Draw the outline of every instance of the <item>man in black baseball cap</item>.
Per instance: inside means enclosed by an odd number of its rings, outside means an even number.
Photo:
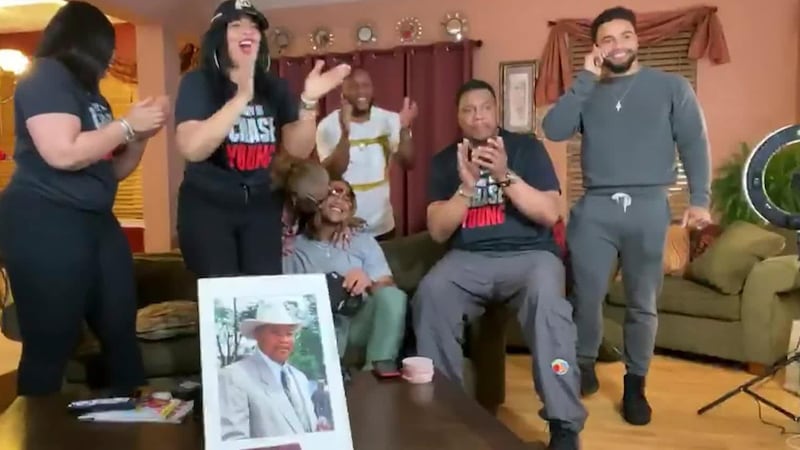
[[[269,23],[265,16],[257,9],[253,6],[250,0],[227,0],[219,4],[211,21],[212,23],[227,23],[238,19],[244,14],[250,16],[256,23],[262,32],[269,28]]]

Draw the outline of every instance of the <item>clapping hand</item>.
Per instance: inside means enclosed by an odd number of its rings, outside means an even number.
[[[302,95],[303,99],[310,102],[317,101],[334,89],[341,85],[344,80],[351,72],[351,67],[347,64],[340,64],[324,72],[321,71],[325,64],[324,60],[317,60],[313,68],[306,78]]]
[[[169,103],[168,98],[164,97],[157,98],[149,97],[138,102],[131,107],[124,119],[131,127],[136,134],[137,138],[148,138],[155,134],[162,128],[166,121]]]
[[[470,153],[470,143],[466,138],[462,142],[457,144],[457,160],[459,177],[464,188],[473,189],[477,183],[480,176],[479,168],[471,158]]]
[[[418,108],[416,102],[411,101],[407,96],[404,100],[403,106],[399,114],[400,121],[401,127],[406,129],[410,127],[413,121],[418,115]]]
[[[482,145],[473,151],[473,159],[479,167],[487,171],[497,181],[502,180],[507,177],[508,169],[508,164],[507,156],[502,137],[489,138],[486,145]]]

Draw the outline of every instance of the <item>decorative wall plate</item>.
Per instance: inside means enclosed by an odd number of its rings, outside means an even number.
[[[280,27],[276,27],[271,33],[271,39],[273,47],[279,56],[281,54],[290,46],[292,37],[287,29]]]
[[[464,37],[467,30],[467,20],[458,12],[453,13],[448,13],[442,23],[445,33],[452,39],[457,42],[461,41]]]
[[[334,37],[331,31],[327,28],[323,27],[319,27],[312,32],[309,36],[310,41],[312,46],[312,50],[317,51],[321,51],[325,50],[331,46],[334,41]]]
[[[421,38],[422,32],[422,26],[419,20],[415,17],[407,17],[400,20],[397,24],[396,29],[399,35],[401,43],[405,44],[414,42]]]
[[[359,46],[374,43],[378,40],[375,32],[373,26],[369,24],[361,24],[356,29],[356,41]]]

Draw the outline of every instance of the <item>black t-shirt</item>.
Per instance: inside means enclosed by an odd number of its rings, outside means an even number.
[[[502,188],[498,187],[495,180],[487,174],[483,174],[477,185],[469,210],[461,226],[451,237],[450,244],[452,248],[475,252],[545,250],[560,254],[551,229],[531,221],[513,206],[510,200],[504,197]],[[501,134],[507,152],[509,169],[531,186],[542,191],[560,191],[559,182],[548,154],[542,143],[535,138],[502,130]],[[460,186],[457,164],[457,148],[455,143],[436,154],[432,160],[429,183],[429,198],[431,202],[450,199]]]
[[[256,99],[250,103],[219,148],[205,161],[186,164],[185,180],[202,184],[226,184],[231,181],[239,184],[243,183],[251,186],[270,185],[271,180],[268,168],[278,149],[282,126],[298,119],[299,101],[291,94],[286,80],[275,77],[270,77],[270,99]],[[193,70],[184,75],[180,84],[175,110],[175,120],[176,126],[183,122],[193,120],[205,121],[225,105],[215,102],[209,80],[205,73],[200,70]]]
[[[108,102],[97,92],[90,92],[83,88],[66,66],[56,59],[38,58],[30,70],[17,84],[14,99],[16,136],[14,158],[17,168],[7,189],[24,189],[34,191],[52,200],[82,209],[97,211],[108,211],[112,209],[118,185],[110,160],[114,149],[109,149],[108,157],[81,170],[71,171],[56,169],[46,163],[35,146],[26,126],[26,121],[33,116],[51,113],[63,113],[73,115],[80,119],[82,132],[93,131],[112,121],[112,115]]]

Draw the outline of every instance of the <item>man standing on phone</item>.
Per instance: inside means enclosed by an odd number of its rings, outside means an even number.
[[[379,240],[390,238],[394,235],[395,224],[392,206],[390,201],[389,164],[395,157],[404,169],[413,168],[413,152],[411,126],[417,114],[417,105],[408,98],[404,100],[403,108],[397,113],[374,106],[372,79],[364,68],[354,68],[342,85],[342,107],[332,112],[319,123],[317,134],[317,151],[319,159],[327,168],[333,179],[343,179],[349,182],[356,193],[359,208],[356,214],[367,222],[367,231]]]
[[[537,138],[498,129],[497,102],[493,88],[485,81],[471,80],[460,88],[457,99],[459,125],[465,139],[442,150],[433,157],[429,185],[430,203],[427,210],[427,225],[432,238],[437,242],[449,244],[449,251],[420,282],[412,303],[418,354],[431,358],[440,372],[455,382],[462,382],[463,360],[462,342],[465,319],[471,321],[479,317],[489,304],[508,304],[514,307],[527,344],[531,351],[535,388],[544,405],[543,416],[550,424],[550,450],[576,450],[587,413],[581,404],[575,352],[576,329],[572,319],[572,307],[564,297],[565,269],[552,230],[561,213],[560,186],[547,151]]]
[[[602,337],[602,302],[607,292],[611,269],[619,254],[627,302],[624,330],[624,357],[626,365],[622,411],[626,421],[635,425],[645,425],[651,421],[651,408],[645,396],[645,380],[653,353],[657,326],[656,300],[663,280],[662,263],[666,233],[671,217],[666,189],[676,181],[676,149],[688,177],[691,205],[684,214],[683,225],[701,229],[709,223],[710,158],[704,118],[690,83],[681,76],[641,66],[637,59],[638,43],[635,14],[628,9],[617,7],[603,11],[592,23],[591,32],[595,45],[569,91],[564,94],[544,118],[543,127],[546,138],[562,142],[580,132],[582,136],[581,154],[585,195],[573,207],[569,218],[567,237],[574,279],[573,302],[578,333],[577,353],[581,371],[581,388],[584,395],[593,394],[599,387],[594,367]]]

